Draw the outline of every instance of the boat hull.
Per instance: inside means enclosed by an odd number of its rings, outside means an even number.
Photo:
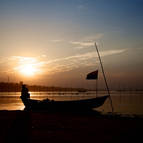
[[[109,96],[107,95],[105,96],[103,96],[90,99],[77,100],[71,101],[61,101],[47,100],[49,99],[45,100],[39,101],[41,100],[26,99],[21,97],[22,101],[25,106],[25,109],[34,110],[50,110],[48,111],[55,110],[53,111],[62,110],[85,110],[99,107],[103,105],[105,101]]]

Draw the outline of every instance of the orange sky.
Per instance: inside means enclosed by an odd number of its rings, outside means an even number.
[[[95,81],[86,81],[86,74],[99,68],[100,77],[99,75],[99,85],[103,88],[103,83],[98,57],[93,43],[96,41],[100,52],[109,84],[112,89],[124,88],[131,89],[142,89],[143,78],[142,74],[143,70],[142,66],[143,64],[143,60],[142,56],[143,52],[142,48],[143,44],[142,40],[143,36],[142,26],[143,24],[142,9],[142,2],[138,0],[134,2],[130,0],[117,2],[111,0],[110,4],[104,0],[102,1],[99,0],[95,1],[90,0],[88,1],[84,0],[80,1],[73,0],[69,1],[64,0],[60,2],[57,0],[45,1],[43,0],[39,1],[35,0],[27,1],[10,0],[6,1],[0,1],[0,21],[1,19],[0,28],[0,81],[8,81],[8,79],[12,82],[16,82],[23,81],[32,84],[41,84],[48,85],[93,88],[95,87]]]

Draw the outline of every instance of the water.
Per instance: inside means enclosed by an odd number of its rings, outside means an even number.
[[[124,114],[139,115],[143,115],[143,92],[118,92],[112,91],[112,94],[111,94],[114,110],[114,112]],[[42,100],[47,98],[55,100],[70,100],[85,99],[92,98],[96,96],[96,93],[94,92],[81,93],[75,92],[31,92],[31,98],[36,99]],[[0,92],[0,110],[23,110],[24,108],[24,106],[19,97],[20,97],[20,92]],[[98,110],[104,112],[111,112],[110,100],[108,99],[107,99],[103,106],[100,107],[95,110]],[[100,91],[99,96],[101,96],[105,95],[105,93]]]

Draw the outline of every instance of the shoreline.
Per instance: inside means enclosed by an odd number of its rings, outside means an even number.
[[[99,112],[60,112],[35,111],[30,111],[12,110],[14,111],[0,110],[0,123],[1,129],[0,133],[1,143],[10,142],[17,142],[44,143],[48,142],[52,143],[61,142],[67,143],[68,142],[74,143],[78,142],[89,142],[93,141],[102,143],[105,142],[115,143],[116,142],[129,142],[133,141],[136,142],[143,141],[142,137],[143,123],[143,117],[135,116],[137,117],[131,117],[108,113],[106,115]]]
[[[39,111],[41,110],[37,111],[39,110],[31,111],[26,111],[23,109],[24,110],[17,109],[19,110],[0,110],[0,114],[3,112],[8,112],[6,113],[10,112],[14,112],[12,113],[17,112],[32,112],[30,113],[34,112],[45,113],[49,114],[47,113],[51,113],[58,114],[56,113],[61,114],[69,114],[73,115],[74,114],[85,115],[83,114],[88,115],[93,115],[97,117],[101,117],[106,118],[110,117],[111,118],[124,118],[137,119],[135,118],[139,119],[143,119],[143,114],[129,114],[125,113],[124,115],[124,113],[112,112],[114,113],[110,112],[104,112],[96,110],[86,111],[80,111],[82,112],[78,111],[68,111],[70,112],[66,111],[47,111],[45,110],[41,111],[43,110]]]

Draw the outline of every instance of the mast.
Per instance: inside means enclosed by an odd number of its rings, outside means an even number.
[[[105,74],[103,66],[100,55],[98,49],[97,44],[96,46],[96,42],[95,41],[95,46],[98,56],[100,62],[101,68],[103,75],[106,87],[109,97],[112,110],[112,113],[114,109],[113,108],[112,101],[109,88],[108,85]]]

